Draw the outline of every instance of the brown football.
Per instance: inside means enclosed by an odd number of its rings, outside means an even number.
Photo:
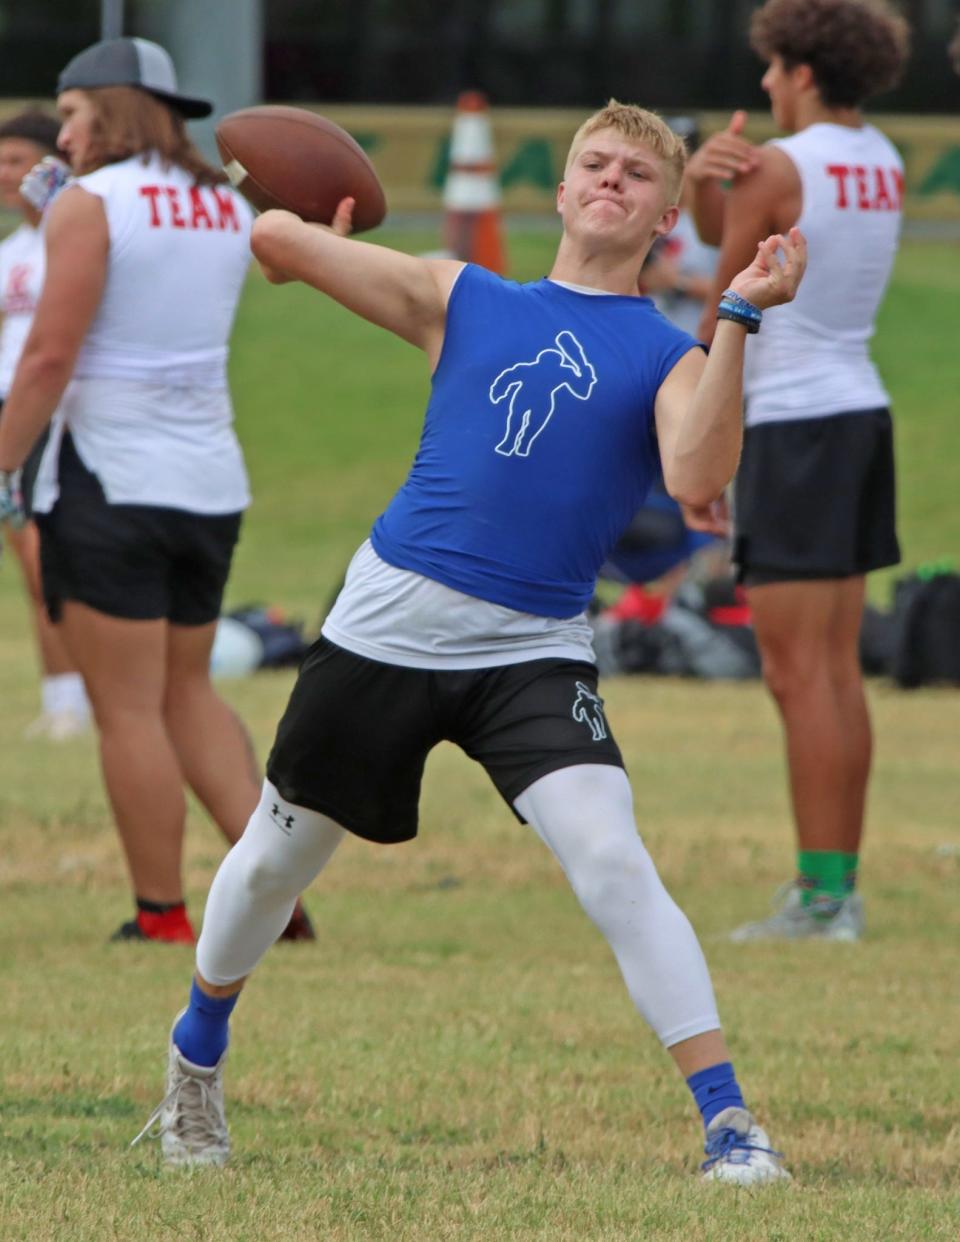
[[[387,212],[384,193],[372,164],[358,143],[342,128],[319,114],[304,109],[282,105],[263,105],[236,111],[224,117],[216,127],[216,142],[230,182],[259,211],[280,207],[293,212],[306,221],[329,224],[341,199],[354,197],[353,232],[361,232],[378,226]]]

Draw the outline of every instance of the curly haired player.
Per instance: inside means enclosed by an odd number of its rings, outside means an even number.
[[[896,83],[907,53],[907,24],[881,0],[769,0],[752,16],[751,44],[768,66],[762,80],[777,125],[791,135],[755,149],[741,137],[744,113],[735,114],[730,130],[711,139],[691,160],[698,224],[705,239],[723,241],[716,288],[721,290],[762,236],[798,225],[809,240],[811,260],[803,285],[791,305],[773,308],[760,335],[749,343],[745,364],[746,433],[736,485],[734,555],[747,590],[766,680],[782,717],[798,846],[797,877],[771,918],[736,929],[733,939],[786,938],[857,940],[863,931],[862,901],[855,888],[872,746],[858,648],[867,572],[899,561],[895,522],[893,444],[889,399],[867,348],[897,250],[904,184],[901,156],[887,138],[862,118],[862,103]],[[724,201],[718,182],[728,177],[733,184]],[[713,330],[712,311],[703,324],[705,340]]]

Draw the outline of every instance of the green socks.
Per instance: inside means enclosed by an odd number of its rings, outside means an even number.
[[[837,911],[840,904],[855,888],[858,859],[858,854],[838,851],[799,850],[797,863],[798,879],[802,894],[802,902],[805,907],[811,907],[815,917],[832,917]]]

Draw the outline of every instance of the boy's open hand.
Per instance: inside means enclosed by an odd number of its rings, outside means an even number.
[[[791,301],[795,296],[805,269],[807,255],[805,238],[795,226],[786,237],[778,234],[771,235],[759,244],[756,256],[751,265],[731,280],[729,287],[761,310]]]

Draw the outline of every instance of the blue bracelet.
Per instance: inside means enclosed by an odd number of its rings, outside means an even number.
[[[762,316],[761,309],[731,289],[727,288],[721,295],[721,301],[731,303],[733,307],[739,309],[744,313],[759,320]]]
[[[726,319],[738,323],[746,328],[749,333],[758,333],[762,318],[762,311],[753,304],[729,288],[722,293],[717,313],[718,319]]]
[[[749,317],[721,302],[716,313],[717,320],[729,320],[736,323],[745,328],[748,334],[755,334],[759,332],[760,322],[759,318]]]

